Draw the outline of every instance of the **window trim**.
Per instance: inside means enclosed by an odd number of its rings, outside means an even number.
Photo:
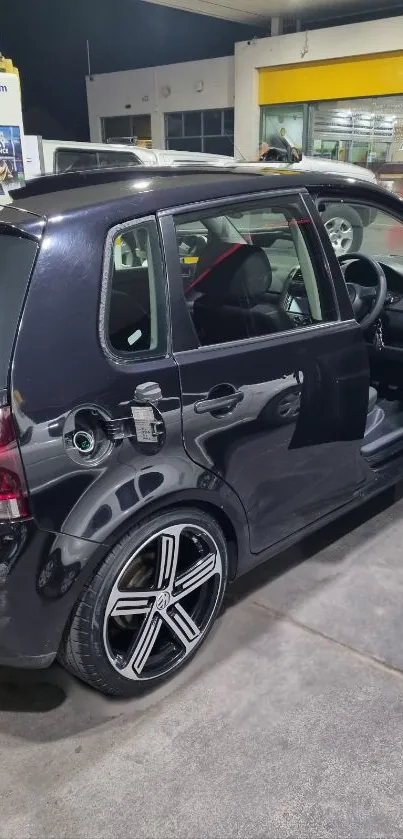
[[[320,227],[316,229],[322,236],[322,248],[331,268],[333,262],[334,285],[339,297],[343,292],[342,307],[342,317],[347,317],[351,309],[351,305],[344,276],[322,219],[318,208],[320,203],[345,203],[351,205],[361,205],[366,207],[370,206],[398,221],[403,225],[403,197],[387,192],[380,191],[377,185],[366,182],[360,182],[349,191],[349,198],[337,185],[330,187],[325,185],[312,187],[309,194],[313,207],[314,214],[320,219]]]
[[[161,241],[159,226],[155,215],[150,215],[117,224],[110,228],[105,239],[102,267],[101,288],[99,308],[98,327],[99,337],[102,349],[107,358],[115,364],[127,366],[135,365],[143,361],[153,361],[157,359],[165,358],[171,354],[171,343],[169,311],[169,295],[165,265],[164,252]],[[161,312],[159,323],[157,323],[158,335],[163,337],[163,344],[160,351],[147,350],[128,353],[121,353],[111,345],[108,333],[108,324],[109,304],[113,275],[111,269],[114,241],[120,234],[145,224],[153,224],[158,243],[160,258],[160,277],[156,276],[156,287],[160,280],[165,305],[164,309],[165,315]]]
[[[340,307],[340,302],[336,283],[311,210],[317,209],[307,188],[299,189],[292,188],[280,190],[272,190],[228,196],[196,202],[162,210],[157,213],[157,218],[161,231],[169,288],[180,287],[182,297],[184,302],[181,315],[183,321],[185,310],[187,320],[191,321],[182,290],[182,280],[180,272],[180,261],[176,258],[177,250],[174,218],[178,215],[193,213],[199,215],[207,211],[241,203],[262,201],[274,199],[297,198],[312,222],[311,237],[308,250],[318,285],[321,277],[320,269],[323,269],[323,278],[328,285],[333,298],[335,313],[335,319],[321,323],[275,333],[275,338],[315,331],[334,328],[342,324],[354,322],[354,318],[343,316]],[[201,345],[194,330],[194,346],[182,347],[177,335],[178,329],[173,323],[173,351],[175,355],[179,352],[199,351],[236,346],[254,341],[266,342],[273,335],[258,336],[233,342],[226,342],[221,344]],[[176,241],[173,249],[173,237]],[[314,250],[313,257],[310,250]]]
[[[304,337],[315,332],[322,333],[326,331],[334,333],[348,331],[354,326],[359,328],[358,322],[353,318],[348,320],[330,321],[297,328],[276,333],[271,333],[261,336],[255,336],[245,339],[217,344],[200,345],[196,347],[191,347],[174,351],[174,357],[183,357],[191,353],[208,353],[219,350],[223,352],[227,349],[237,348],[242,345],[260,344],[264,345],[277,343],[285,339],[295,338],[300,335]]]
[[[323,190],[319,188],[315,188],[313,195],[314,203],[317,209],[319,203],[337,203],[346,204],[350,206],[358,206],[369,207],[390,216],[403,224],[403,197],[393,194],[386,193],[385,198],[390,198],[397,201],[401,204],[392,209],[385,203],[379,200],[378,194],[373,200],[370,196],[364,198],[362,195],[348,200],[344,198],[341,192],[336,190],[332,193],[329,189],[324,187]],[[399,218],[399,212],[402,216]]]
[[[222,206],[226,206],[230,203],[237,203],[249,201],[253,201],[294,196],[304,199],[311,196],[306,187],[298,188],[291,188],[259,190],[252,192],[245,192],[234,194],[228,194],[222,197],[201,200],[179,205],[157,211],[157,217],[173,216],[190,212],[202,212]],[[245,178],[250,179],[250,175],[246,173]]]

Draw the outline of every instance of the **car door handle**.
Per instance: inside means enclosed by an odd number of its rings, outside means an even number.
[[[195,403],[194,408],[195,412],[198,414],[221,412],[230,411],[243,400],[244,394],[239,391],[223,396],[214,398],[209,398]]]

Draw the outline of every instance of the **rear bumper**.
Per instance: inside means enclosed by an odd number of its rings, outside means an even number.
[[[27,668],[44,668],[51,665],[57,654],[63,632],[71,611],[87,578],[88,571],[101,549],[99,545],[74,537],[58,536],[39,530],[33,521],[13,525],[0,523],[0,665]]]
[[[0,667],[6,667],[24,669],[45,669],[51,666],[55,659],[57,652],[35,656],[33,655],[28,656],[22,655],[18,656],[14,653],[10,654],[6,649],[3,654],[0,649]]]

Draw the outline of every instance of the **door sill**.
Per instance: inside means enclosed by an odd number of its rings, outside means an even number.
[[[369,443],[362,446],[361,453],[370,465],[378,464],[396,456],[403,452],[403,428],[399,428],[383,435]]]

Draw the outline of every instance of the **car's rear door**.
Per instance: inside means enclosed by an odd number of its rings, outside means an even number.
[[[248,517],[252,552],[258,553],[350,500],[370,476],[360,453],[368,401],[369,375],[366,349],[360,329],[352,316],[342,283],[337,291],[314,224],[315,209],[308,196],[288,192],[194,207],[161,216],[172,301],[176,304],[173,319],[175,358],[179,368],[182,392],[184,445],[190,457],[205,468],[207,484],[209,474],[219,477],[239,495]],[[192,276],[184,268],[176,242],[182,243],[188,231],[200,228],[208,235]]]

